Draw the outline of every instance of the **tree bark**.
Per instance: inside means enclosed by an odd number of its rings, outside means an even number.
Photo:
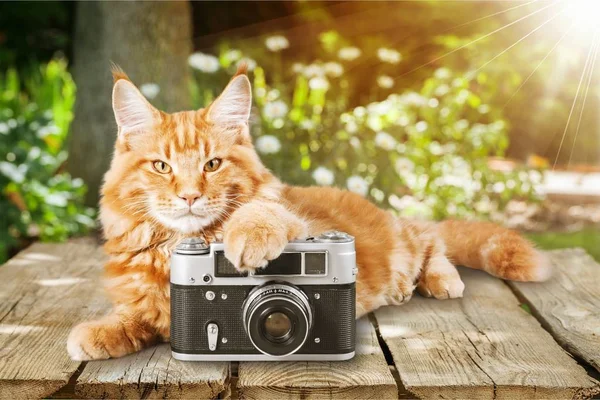
[[[112,80],[110,70],[110,61],[120,65],[138,87],[145,83],[156,83],[161,87],[157,97],[150,101],[157,107],[167,111],[183,110],[190,106],[187,59],[192,50],[192,32],[191,9],[189,1],[139,2],[81,2],[77,4],[75,28],[73,74],[77,87],[77,98],[70,139],[68,168],[72,175],[83,178],[89,189],[86,201],[89,205],[97,205],[102,178],[109,165],[117,130],[111,105]]]

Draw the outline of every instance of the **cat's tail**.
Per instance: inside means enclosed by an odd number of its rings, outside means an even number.
[[[490,274],[505,279],[519,281],[544,281],[552,275],[552,265],[549,257],[535,248],[533,244],[516,232],[488,222],[474,222],[449,220],[442,222],[438,225],[439,231],[446,245],[446,255],[452,263],[486,271]]]

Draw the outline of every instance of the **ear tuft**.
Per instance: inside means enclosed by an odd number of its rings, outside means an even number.
[[[115,83],[119,80],[123,79],[128,81],[132,81],[130,79],[124,71],[120,66],[113,62],[111,62],[111,71],[113,78],[113,82]]]
[[[237,67],[237,70],[234,76],[235,77],[239,75],[247,75],[248,67],[248,66],[247,62],[243,61],[239,63]]]
[[[240,74],[238,69],[238,74],[236,74],[221,94],[209,107],[207,114],[209,122],[226,123],[247,123],[250,115],[252,101],[251,86],[247,77],[243,72]]]
[[[159,117],[159,112],[149,103],[131,81],[124,79],[118,79],[113,87],[112,104],[115,118],[119,128],[120,135],[132,132],[141,131],[153,127]]]

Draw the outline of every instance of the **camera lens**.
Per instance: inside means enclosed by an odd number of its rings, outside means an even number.
[[[281,312],[273,312],[266,317],[264,323],[264,329],[267,335],[271,336],[274,340],[280,340],[290,333],[292,327],[292,323],[289,317],[285,314]]]
[[[284,282],[269,282],[253,289],[249,294],[244,304],[243,309],[244,326],[251,342],[257,350],[266,355],[275,356],[283,356],[295,353],[304,345],[312,325],[312,313],[308,298],[299,288]]]

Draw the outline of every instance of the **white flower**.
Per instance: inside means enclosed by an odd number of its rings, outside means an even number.
[[[490,106],[486,104],[485,104],[478,106],[478,111],[482,114],[487,114],[490,110]]]
[[[483,199],[479,201],[474,204],[474,207],[476,211],[483,214],[491,212],[493,208],[490,199],[486,197],[483,198]]]
[[[543,178],[542,174],[538,171],[536,170],[533,170],[529,171],[529,178],[534,184],[538,184],[542,182]]]
[[[188,64],[193,68],[200,71],[208,73],[213,73],[219,70],[220,66],[218,58],[212,55],[197,52],[189,56],[188,60]]]
[[[353,110],[353,114],[358,118],[361,118],[365,116],[367,112],[367,110],[362,106],[358,106]]]
[[[358,126],[356,122],[352,120],[349,120],[345,125],[345,131],[351,134],[356,133],[358,130]]]
[[[439,104],[439,100],[435,98],[431,98],[428,102],[428,106],[432,108],[437,108]]]
[[[10,129],[8,126],[9,125],[5,122],[0,122],[0,133],[4,134],[6,135]]]
[[[287,38],[283,36],[279,35],[274,35],[276,36],[272,36],[268,37],[265,41],[265,44],[268,49],[273,52],[278,52],[289,47],[289,42]]]
[[[292,72],[298,74],[303,72],[305,68],[305,66],[301,63],[294,63],[292,66]]]
[[[415,92],[411,92],[404,94],[399,97],[398,100],[401,104],[418,106],[422,106],[426,104],[427,100],[422,96],[419,94]]]
[[[300,123],[299,125],[301,129],[307,130],[311,130],[315,128],[315,123],[311,120],[307,119],[303,119]]]
[[[432,155],[434,155],[438,156],[444,153],[444,149],[440,144],[439,142],[435,141],[429,145],[429,150]]]
[[[60,130],[56,125],[52,124],[50,124],[39,129],[37,133],[39,137],[43,137],[54,134],[59,134]]]
[[[233,49],[226,51],[224,54],[224,58],[225,58],[231,62],[238,61],[242,57],[242,53],[240,50],[234,49]]]
[[[313,172],[312,176],[315,181],[318,185],[327,186],[333,184],[334,180],[334,173],[330,170],[324,167],[317,167]]]
[[[267,119],[271,119],[282,118],[286,116],[288,112],[288,107],[286,103],[281,100],[266,103],[263,109],[263,114]]]
[[[263,154],[271,154],[279,152],[281,148],[281,144],[278,138],[274,136],[270,135],[266,135],[259,137],[256,141],[255,145],[258,151]]]
[[[268,91],[266,96],[267,100],[267,101],[272,102],[276,100],[280,97],[280,91],[277,89],[273,89]]]
[[[314,77],[322,77],[325,73],[325,72],[324,68],[317,64],[310,64],[304,68],[303,73],[305,76],[309,78]]]
[[[355,136],[350,138],[350,144],[353,148],[357,149],[360,148],[360,140],[356,137]]]
[[[427,122],[423,121],[420,121],[415,124],[416,131],[421,132],[421,133],[427,130],[428,126]]]
[[[406,127],[404,126],[407,126],[410,122],[410,121],[409,117],[405,115],[400,115],[402,116],[399,116],[396,122],[398,125]]]
[[[243,63],[245,63],[248,71],[252,71],[256,68],[257,64],[257,62],[253,59],[246,57],[244,57],[237,62],[236,67],[238,67]]]
[[[457,121],[454,126],[455,128],[456,129],[460,131],[467,129],[469,125],[469,123],[466,119],[462,119],[458,121]]]
[[[345,48],[341,48],[338,52],[338,57],[343,60],[350,61],[354,60],[359,57],[360,57],[361,53],[362,53],[360,49],[356,47],[343,47]]]
[[[417,206],[420,204],[417,199],[411,196],[406,195],[401,198],[393,194],[388,197],[388,199],[391,205],[398,210],[402,211],[406,208]]]
[[[379,48],[377,52],[377,55],[380,60],[387,63],[396,64],[400,62],[402,58],[400,53],[397,51],[392,49],[386,48]]]
[[[441,84],[443,85],[439,85],[434,91],[434,94],[439,97],[441,97],[445,95],[450,91],[450,87],[446,84]]]
[[[325,74],[331,77],[338,77],[342,75],[344,71],[344,69],[342,65],[336,62],[328,62],[324,64],[324,68]]]
[[[379,87],[386,89],[392,88],[394,84],[394,79],[389,76],[385,75],[382,75],[377,78],[377,83]]]
[[[325,77],[321,77],[317,76],[312,78],[309,81],[309,87],[313,90],[328,90],[329,88],[329,82]]]
[[[449,69],[447,68],[439,68],[434,72],[434,76],[438,79],[447,79],[451,77],[451,73]]]
[[[414,164],[410,159],[403,157],[400,158],[395,161],[395,166],[396,172],[400,175],[401,175],[407,172],[412,172],[414,169]]]
[[[347,186],[349,190],[356,193],[361,195],[362,196],[366,196],[368,192],[369,185],[362,177],[354,175],[354,176],[349,177],[347,180]]]
[[[156,98],[160,91],[160,87],[158,84],[154,83],[146,83],[141,85],[140,86],[140,90],[145,97],[151,100],[152,99]]]
[[[375,145],[384,149],[388,151],[392,150],[396,147],[397,141],[389,134],[385,132],[378,132],[375,137],[374,142],[375,140]]]

